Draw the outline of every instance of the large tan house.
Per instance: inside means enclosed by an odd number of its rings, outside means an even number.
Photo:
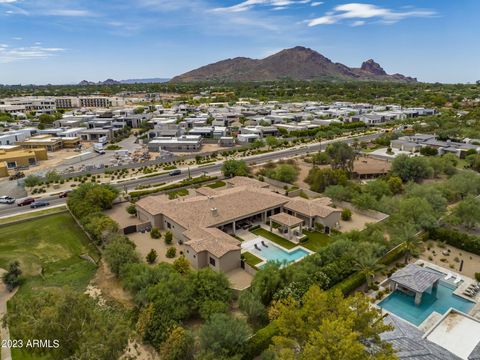
[[[240,267],[241,257],[240,241],[234,237],[239,228],[243,228],[246,224],[261,223],[268,224],[271,217],[276,220],[278,214],[288,214],[289,218],[296,217],[297,222],[307,228],[312,228],[317,223],[321,223],[327,231],[331,228],[338,227],[341,211],[331,207],[330,199],[323,199],[309,200],[301,198],[292,198],[273,192],[265,187],[264,183],[249,178],[235,178],[227,182],[229,187],[222,190],[215,190],[203,188],[198,189],[196,196],[171,200],[158,196],[151,196],[143,198],[136,203],[137,215],[141,221],[148,222],[154,227],[171,231],[175,239],[186,246],[185,254],[194,268],[210,267],[215,270],[225,272]]]

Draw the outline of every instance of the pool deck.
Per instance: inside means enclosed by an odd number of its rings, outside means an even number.
[[[453,274],[451,280],[461,276],[462,280],[453,293],[454,294],[466,300],[473,302],[475,304],[472,308],[466,315],[476,320],[480,320],[480,291],[473,297],[469,297],[463,294],[464,290],[469,287],[470,284],[478,284],[475,280],[464,275],[461,275],[445,268],[423,260],[418,260],[414,263],[418,265],[422,265],[447,275],[449,273]],[[411,324],[424,332],[430,331],[448,314],[453,311],[459,312],[452,308],[443,315],[433,311],[420,325]],[[375,302],[374,306],[379,309],[384,313],[392,314],[391,312],[379,306],[379,303],[386,298],[383,298]],[[387,278],[380,284],[381,288],[387,284],[389,279]],[[441,281],[449,282],[443,278],[442,277]],[[395,316],[399,315],[393,314]],[[404,321],[408,320],[403,319]]]
[[[249,251],[247,252],[252,252],[256,243],[261,249],[263,246],[261,243],[262,239],[266,245],[276,247],[287,253],[292,253],[299,249],[303,250],[309,254],[305,256],[308,256],[316,253],[302,246],[298,245],[291,249],[287,249],[263,237],[255,234],[255,238],[241,242],[241,246],[242,252]],[[256,265],[259,268],[268,262],[268,259],[267,259],[256,251],[254,255],[263,260],[263,261]],[[289,263],[290,264],[296,263],[303,260],[306,257],[303,257]]]

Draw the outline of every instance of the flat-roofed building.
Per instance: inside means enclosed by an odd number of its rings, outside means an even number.
[[[155,138],[148,143],[148,147],[150,151],[158,152],[161,150],[173,152],[185,152],[196,151],[200,149],[202,145],[202,136],[198,135],[182,135],[181,137],[175,137]]]
[[[48,159],[47,152],[44,148],[25,150],[17,147],[10,151],[6,151],[5,149],[0,149],[0,164],[3,164],[3,168],[9,169],[26,168],[30,166],[36,165],[39,161]],[[8,172],[4,170],[0,172],[3,176],[8,176]]]

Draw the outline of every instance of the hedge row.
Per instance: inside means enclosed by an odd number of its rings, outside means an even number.
[[[277,326],[275,322],[271,322],[266,326],[255,333],[248,341],[246,345],[246,349],[242,357],[242,360],[249,360],[253,359],[261,354],[265,350],[268,348],[272,341],[272,338],[277,335],[278,331]]]
[[[356,272],[344,280],[334,286],[332,289],[340,289],[345,296],[349,294],[362,285],[365,281],[365,276],[360,272]],[[391,250],[380,259],[379,258],[379,263],[383,265],[388,265],[398,260],[405,254],[405,250],[404,246],[399,246]]]
[[[480,255],[480,237],[466,234],[453,229],[441,227],[429,231],[429,235],[431,239],[443,242],[460,249],[466,251],[479,255]]]

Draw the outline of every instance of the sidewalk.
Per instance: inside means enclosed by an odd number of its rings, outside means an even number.
[[[2,321],[3,317],[7,312],[7,304],[8,300],[12,298],[15,294],[17,289],[16,288],[13,292],[9,292],[1,279],[0,282],[0,338],[5,341],[10,339],[10,336],[8,327],[3,328]],[[1,347],[1,360],[11,360],[11,351],[9,347]],[[6,270],[0,268],[0,278]]]

